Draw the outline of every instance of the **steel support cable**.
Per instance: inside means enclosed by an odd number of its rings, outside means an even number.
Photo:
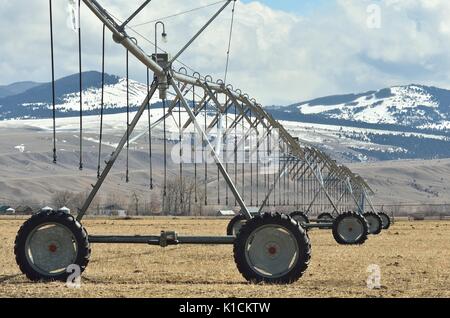
[[[126,50],[126,106],[127,120],[126,124],[127,126],[127,134],[126,155],[126,183],[130,182],[129,181],[129,136],[130,138],[129,131],[129,115],[130,111],[129,102],[129,52],[130,51]]]
[[[145,41],[149,43],[150,45],[155,46],[155,44],[154,42],[131,27],[130,26],[126,26],[125,29],[128,29],[134,33]],[[173,62],[177,62],[179,63],[186,68],[193,72],[197,72],[194,69],[185,63],[184,63],[178,58]],[[113,14],[111,12],[107,11],[109,15],[113,18],[117,20],[117,22],[122,23],[123,21]],[[169,53],[160,47],[158,46],[157,46],[157,49],[163,52],[164,53]]]
[[[297,208],[301,207],[300,206],[300,192],[299,190],[300,182],[298,179],[294,180],[295,183],[296,181],[297,193],[296,191],[296,196]]]
[[[304,204],[306,192],[305,187],[305,181],[303,177],[301,180],[302,195],[301,200],[302,209],[303,211],[305,207]]]
[[[57,164],[56,142],[56,115],[55,88],[55,74],[54,57],[54,53],[53,30],[53,19],[52,0],[49,0],[49,7],[50,29],[50,35],[51,57],[51,65],[52,87],[52,105],[53,127],[53,163]]]
[[[245,140],[242,144],[242,152],[241,156],[242,160],[242,164],[241,166],[242,172],[241,170],[242,178],[241,182],[242,184],[242,197],[245,201],[245,164],[246,160],[245,155]],[[242,134],[241,138],[243,138],[245,134],[245,132],[244,121],[242,117],[241,122],[241,130]]]
[[[250,171],[250,205],[253,206],[253,159],[250,152],[249,153]],[[250,145],[249,149],[253,149],[253,145],[252,138],[250,138]],[[249,115],[251,121],[252,119],[252,111],[250,108],[250,112]],[[251,127],[250,129],[252,129]]]
[[[269,192],[270,190],[270,176],[271,164],[270,160],[271,154],[271,147],[270,143],[271,137],[271,132],[270,130],[268,135],[267,142],[267,172],[266,170],[267,178],[266,191]],[[268,201],[270,207],[270,198]]]
[[[179,145],[180,147],[179,151],[180,161],[179,166],[180,184],[180,188],[183,189],[183,153],[182,140],[182,136],[183,130],[182,132],[181,113],[181,103],[179,99],[178,102],[178,112],[179,132]],[[183,191],[180,191],[180,206],[183,202]]]
[[[276,149],[272,148],[272,143],[271,143],[270,142],[271,155],[273,164],[272,165],[273,171],[272,169],[273,175],[273,179],[274,187],[276,187],[277,179],[276,181],[275,164],[276,160],[275,156],[276,156],[275,150]],[[276,204],[276,191],[273,191],[273,205],[275,208]],[[272,139],[271,141],[272,142]]]
[[[80,129],[80,142],[79,148],[80,146],[79,169],[82,170],[83,168],[83,153],[82,155],[83,145],[82,139],[83,137],[83,111],[82,88],[82,50],[81,45],[82,47],[81,26],[81,21],[80,17],[81,13],[81,0],[79,0],[78,3],[78,17],[77,17],[79,22],[78,29],[78,51],[79,73],[79,89],[80,93],[79,104],[79,109],[80,123],[79,121]]]
[[[101,82],[102,80],[101,94],[100,115],[100,121],[99,142],[98,160],[97,173],[97,178],[100,178],[101,160],[102,150],[103,132],[103,128],[104,106],[104,97],[105,75],[105,31],[106,27],[104,23],[103,25],[102,36],[102,77]]]
[[[237,117],[237,106],[238,105],[234,104],[234,127],[234,166],[235,182],[236,186],[238,182],[237,177],[237,123],[236,125]],[[235,199],[235,205],[234,203],[235,207],[237,204],[236,197]]]
[[[205,155],[204,158],[205,158],[204,167],[204,182],[205,180],[204,189],[205,192],[204,197],[205,195],[204,200],[205,206],[209,205],[208,204],[207,188],[208,180],[208,154],[206,149],[207,147],[207,140],[204,140],[203,146],[203,150]],[[204,113],[204,131],[208,130],[207,129],[207,104],[205,100]]]
[[[219,206],[220,204],[220,170],[218,166],[217,168],[217,202]],[[219,135],[222,133],[220,129],[221,127],[220,119],[218,117],[217,124],[217,138],[219,138]],[[217,116],[220,116],[220,110],[217,110],[216,113]],[[216,99],[217,97],[217,92],[216,94]],[[218,140],[221,142],[222,142],[220,139]],[[218,150],[219,149],[215,150],[218,151]],[[223,152],[222,153],[223,155]]]
[[[226,133],[224,136],[225,140],[224,141],[224,145],[226,146],[226,150],[225,148],[224,151],[225,157],[224,155],[225,160],[225,164],[227,173],[228,173],[229,167],[228,162],[229,158],[228,153],[229,149],[228,140],[228,136]],[[225,131],[228,131],[228,109],[226,109],[225,114]],[[225,187],[226,195],[226,206],[230,205],[229,204],[228,190],[228,186]],[[229,101],[228,98],[229,98],[227,95],[226,103],[227,105]]]
[[[281,200],[281,178],[278,178],[278,204],[280,207],[282,203]],[[278,156],[278,169],[280,172],[281,174],[281,159],[279,155]],[[281,151],[281,146],[279,141],[279,154]],[[285,177],[285,173],[283,173],[283,177]]]
[[[290,203],[290,193],[291,195],[290,188],[290,178],[287,178],[287,204],[289,207]],[[289,176],[289,171],[288,169],[287,175]],[[285,145],[286,147],[286,144]]]
[[[132,27],[138,27],[150,24],[159,21],[161,21],[176,17],[190,13],[203,9],[222,3],[228,0],[219,0],[221,1],[216,1],[216,2],[201,6],[191,9],[177,13],[156,19],[148,21],[133,25]]]
[[[236,5],[236,1],[234,1],[232,9],[232,16],[231,20],[230,29],[229,35],[227,52],[226,63],[225,71],[224,82],[226,85],[227,81],[227,77],[229,65],[230,52],[232,39],[233,29],[234,23],[235,9]]]
[[[286,205],[286,178],[289,172],[289,168],[287,172],[287,173],[284,174],[283,179],[283,205]],[[286,156],[287,153],[287,147],[286,143],[283,143],[283,151]],[[289,192],[288,197],[290,194]]]
[[[150,190],[154,189],[153,188],[153,177],[152,156],[152,131],[151,118],[151,114],[150,99],[147,104],[148,119],[149,139],[149,166]],[[149,94],[150,90],[150,77],[149,70],[147,67],[147,94]]]
[[[194,133],[194,158],[194,200],[196,204],[198,202],[197,185],[197,159],[198,145],[197,140],[196,133]],[[193,97],[192,102],[193,106],[193,110],[195,110],[196,106],[196,101],[195,96],[196,98],[195,90],[195,86],[192,87]]]
[[[164,151],[163,158],[164,172],[163,189],[163,193],[164,203],[163,205],[165,209],[165,201],[167,194],[167,148],[166,121],[166,117],[164,116],[163,125],[163,153]],[[164,99],[162,100],[163,106],[163,116],[166,112],[166,100]]]
[[[258,124],[256,127],[256,139],[257,137],[256,145],[257,149],[256,154],[256,203],[258,207],[259,205],[259,175],[260,171],[259,167],[260,155],[260,142],[259,137]]]
[[[294,179],[293,182],[293,189],[294,193],[293,202],[294,200],[293,204],[296,209],[298,209],[298,198],[297,194],[299,190],[298,187],[298,183],[296,179]],[[289,185],[290,180],[289,176],[287,181]]]

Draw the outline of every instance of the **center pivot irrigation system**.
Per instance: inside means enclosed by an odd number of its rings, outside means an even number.
[[[162,246],[185,244],[233,244],[235,261],[239,271],[250,282],[292,283],[301,277],[310,263],[311,249],[307,229],[330,229],[339,244],[363,244],[369,234],[376,234],[389,227],[390,219],[386,214],[377,212],[369,198],[374,193],[363,179],[322,152],[294,137],[253,99],[221,80],[214,81],[210,76],[202,76],[198,73],[188,74],[186,67],[175,70],[173,65],[181,55],[218,16],[233,2],[233,21],[235,0],[225,0],[220,8],[178,53],[171,57],[166,53],[159,53],[155,42],[155,53],[148,54],[138,45],[138,41],[127,34],[127,24],[152,1],[146,1],[124,22],[119,21],[95,0],[81,0],[84,4],[103,24],[103,76],[104,72],[105,31],[109,29],[115,42],[125,47],[127,54],[127,70],[129,52],[144,65],[148,75],[150,71],[154,74],[153,81],[147,83],[148,93],[132,120],[127,115],[127,128],[117,147],[106,161],[104,168],[100,170],[100,148],[97,180],[76,218],[63,210],[44,209],[25,222],[17,234],[15,245],[16,260],[22,272],[31,280],[66,280],[69,275],[66,268],[75,263],[83,272],[88,264],[92,243],[109,243],[146,244]],[[223,203],[220,196],[225,193],[225,206],[231,206],[230,192],[240,213],[229,223],[226,236],[182,236],[167,230],[158,235],[120,236],[88,235],[81,223],[93,200],[124,147],[128,153],[129,139],[139,120],[147,110],[149,116],[150,188],[153,189],[152,168],[151,128],[163,124],[164,140],[164,196],[166,196],[166,120],[178,111],[178,126],[181,133],[190,129],[201,137],[203,154],[211,157],[217,169],[217,182],[218,204]],[[162,117],[150,124],[150,100],[158,92],[163,105]],[[231,161],[221,156],[222,140],[232,139]],[[236,162],[238,149],[243,149],[244,156],[257,158],[248,164]],[[80,60],[80,136],[82,132],[81,69],[81,30],[79,28]],[[290,213],[266,212],[269,206],[273,212],[282,207],[289,209]],[[215,137],[215,146],[211,141],[212,129],[221,127]],[[53,56],[53,25],[51,20],[52,70],[54,69]],[[208,185],[208,164],[205,160],[205,190]],[[80,169],[83,169],[81,135],[80,137]],[[200,183],[197,174],[198,164],[195,164],[195,186]],[[56,138],[54,129],[54,162],[56,163]],[[226,186],[221,190],[219,186],[220,176]],[[267,141],[276,134],[275,144]],[[182,180],[183,166],[180,162],[180,180]],[[232,29],[231,25],[228,53],[230,48]],[[203,204],[208,205],[206,192]],[[172,100],[166,100],[169,94],[174,96]],[[278,160],[271,160],[276,152]],[[270,160],[261,161],[262,155]],[[256,136],[256,142],[248,142]],[[309,217],[321,213],[314,219]],[[50,18],[52,13],[50,0]],[[272,172],[268,173],[268,165]]]

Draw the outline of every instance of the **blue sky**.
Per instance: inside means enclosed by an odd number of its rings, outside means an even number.
[[[321,5],[324,4],[325,0],[260,0],[258,1],[272,8],[302,15],[306,14],[310,12]],[[255,0],[241,0],[245,3],[253,2]],[[328,2],[331,0],[327,0]]]
[[[258,0],[263,5],[248,5],[255,0],[241,0],[236,13],[228,76],[229,83],[247,93],[265,105],[287,105],[327,95],[353,93],[379,89],[394,85],[419,84],[450,88],[450,0]],[[51,80],[49,48],[48,1],[1,0],[0,36],[3,40],[0,50],[0,85],[29,80],[42,82]],[[227,9],[181,57],[182,61],[202,74],[209,74],[216,79],[224,77],[231,8]],[[56,78],[78,72],[77,35],[67,27],[67,1],[54,1]],[[173,54],[210,18],[217,6],[168,20],[169,42],[162,46]],[[101,24],[86,7],[82,12],[83,38],[83,70],[101,70]],[[212,0],[173,0],[160,1],[136,18],[136,24],[215,2]],[[106,72],[124,77],[124,50],[108,36]],[[124,16],[142,3],[142,0],[102,0],[107,9]],[[131,58],[130,75],[133,80],[146,81],[141,63]],[[145,25],[137,29],[152,39],[154,27]],[[372,27],[374,6],[378,7],[379,27]],[[141,46],[151,50],[151,46],[138,36]]]

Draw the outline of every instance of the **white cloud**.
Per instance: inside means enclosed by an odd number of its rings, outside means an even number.
[[[330,94],[354,92],[413,82],[448,87],[450,64],[447,57],[450,50],[450,2],[445,0],[382,0],[376,1],[334,0],[303,17],[272,9],[257,2],[246,4],[238,3],[232,48],[229,78],[230,83],[255,97],[264,104],[286,104]],[[1,15],[0,24],[0,35],[3,41],[0,47],[0,82],[4,84],[21,80],[49,81],[50,75],[48,13],[48,2],[20,0],[14,1],[0,0]],[[230,20],[230,7],[180,59],[203,74],[209,73],[215,78],[223,78]],[[75,34],[66,27],[66,1],[53,1],[55,16],[55,34],[57,77],[77,72],[77,39]],[[206,9],[166,21],[166,25],[169,36],[168,50],[174,54],[208,18],[216,8]],[[100,69],[101,24],[84,6],[82,12],[84,69]],[[166,1],[154,0],[132,25],[209,3],[212,0],[176,0]],[[125,70],[124,49],[114,43],[108,35],[106,71],[123,76]],[[101,0],[102,4],[111,12],[124,18],[140,5],[141,1]],[[367,6],[373,3],[381,6],[381,29],[371,29],[367,27]],[[131,77],[144,81],[145,68],[135,61],[131,62]],[[153,24],[135,28],[150,38],[154,37]],[[138,38],[140,44],[151,52],[153,47]]]

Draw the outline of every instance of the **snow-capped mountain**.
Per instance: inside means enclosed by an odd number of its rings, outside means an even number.
[[[284,111],[301,114],[305,117],[320,117],[327,120],[362,123],[376,125],[392,125],[418,129],[432,129],[445,130],[450,129],[450,91],[438,88],[419,85],[409,85],[405,86],[396,86],[375,91],[371,91],[360,94],[354,94],[330,96],[316,99],[288,106]],[[282,110],[277,106],[275,109]]]
[[[333,157],[342,161],[359,161],[405,159],[425,159],[450,158],[450,90],[418,85],[407,85],[394,87],[358,94],[328,96],[287,106],[271,106],[265,108],[294,135],[304,142],[312,144],[327,152]],[[23,82],[0,87],[0,116],[0,120],[11,119],[37,119],[52,118],[52,97],[51,83]],[[79,74],[75,74],[55,81],[57,117],[79,117]],[[126,79],[111,75],[106,75],[104,101],[106,114],[119,114],[126,111]],[[101,101],[101,73],[92,71],[83,73],[83,111],[85,115],[98,115]],[[135,111],[147,94],[147,85],[129,79],[129,99],[131,111]],[[150,103],[159,103],[158,95]],[[157,108],[161,105],[153,105]]]
[[[28,83],[29,89],[19,90],[17,94],[10,94],[0,99],[0,120],[4,119],[23,118],[47,118],[51,116],[52,112],[52,88],[51,83],[37,84],[39,83]],[[74,116],[79,110],[80,93],[79,90],[79,78],[78,73],[55,81],[56,107],[59,116]],[[122,112],[126,108],[127,92],[126,79],[117,76],[105,74],[104,106],[106,113],[113,113]],[[82,89],[83,110],[86,115],[98,112],[101,104],[101,73],[93,71],[82,73],[83,91]],[[131,110],[139,106],[145,98],[147,91],[146,85],[130,79],[129,82],[129,103]],[[154,103],[158,101],[157,96],[150,102]]]
[[[298,130],[298,137],[302,139],[301,131],[310,133],[304,135],[306,140],[331,153],[340,152],[343,158],[354,161],[397,159],[422,159],[445,158],[450,157],[450,90],[420,85],[408,85],[388,88],[356,94],[329,96],[287,106],[272,106],[266,108],[278,119],[297,124],[293,131]],[[316,135],[314,139],[310,137],[312,132]]]

